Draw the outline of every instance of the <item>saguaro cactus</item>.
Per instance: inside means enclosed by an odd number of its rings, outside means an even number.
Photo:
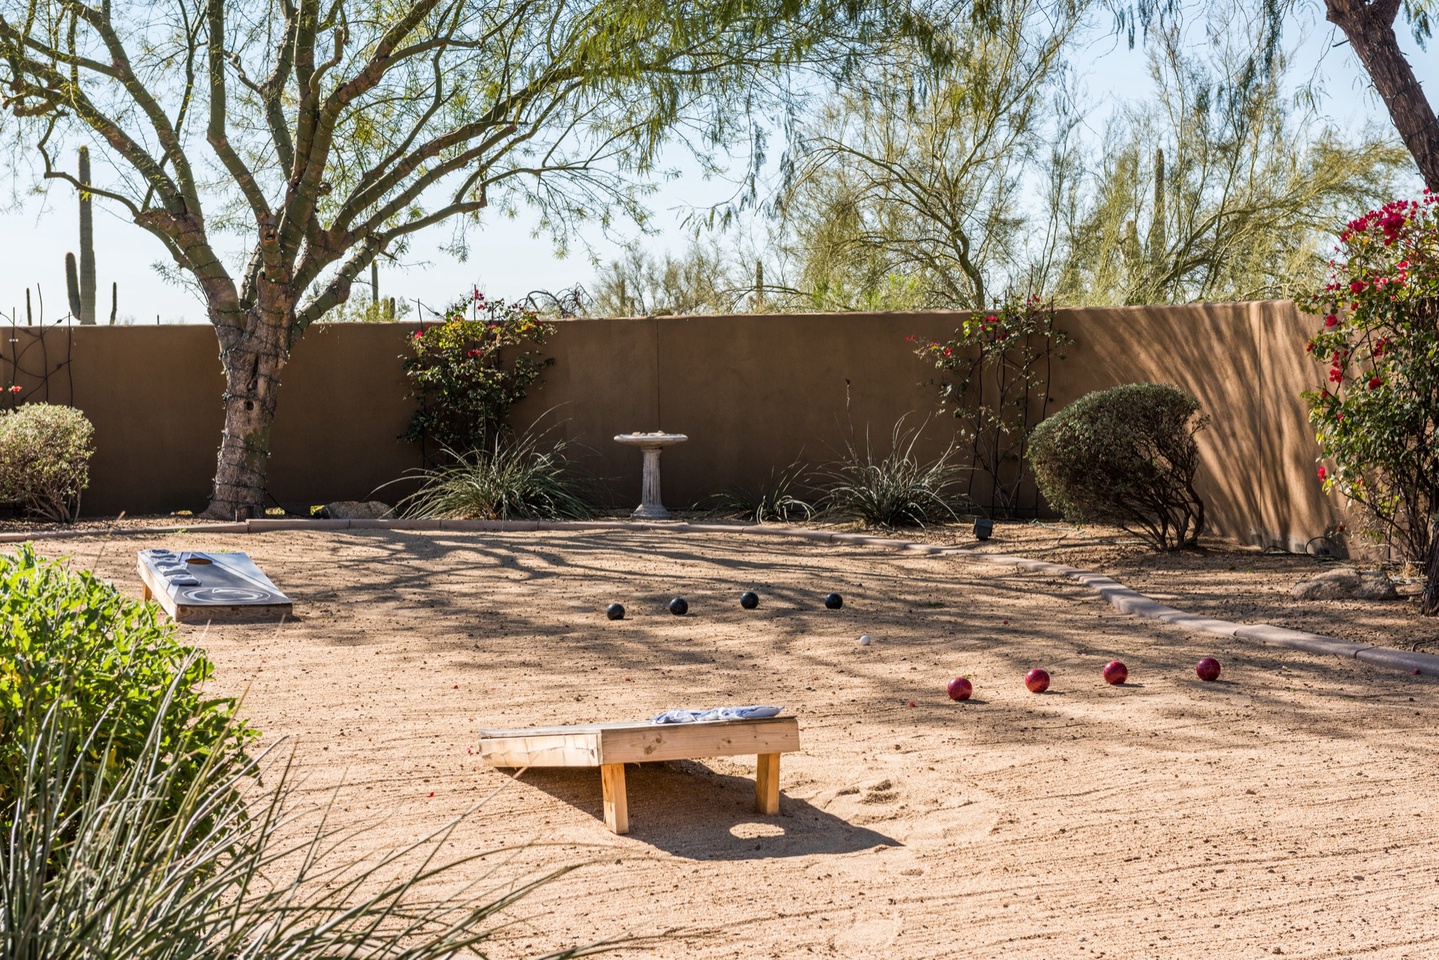
[[[78,317],[82,324],[93,324],[97,323],[96,302],[96,267],[94,249],[92,199],[89,189],[91,182],[90,158],[88,148],[82,145],[79,149],[79,178],[81,186],[79,210],[80,216],[80,241],[79,284],[80,306]]]
[[[82,323],[84,322],[80,288],[75,257],[74,253],[66,252],[65,259],[66,283],[69,309],[73,318]]]

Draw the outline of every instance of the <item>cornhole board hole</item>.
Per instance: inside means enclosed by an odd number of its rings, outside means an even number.
[[[758,757],[756,780],[756,811],[763,815],[775,815],[779,809],[779,754],[799,750],[799,726],[794,716],[747,720],[729,720],[676,724],[637,722],[480,731],[480,755],[492,765],[501,768],[550,767],[598,767],[601,775],[604,815],[606,826],[616,834],[629,833],[624,764],[754,754]]]
[[[207,552],[152,549],[138,552],[138,571],[144,585],[144,599],[155,599],[174,620],[181,622],[273,620],[292,615],[292,603],[244,552]]]

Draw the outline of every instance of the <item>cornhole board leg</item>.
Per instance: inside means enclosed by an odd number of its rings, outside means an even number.
[[[604,818],[606,825],[613,833],[623,835],[629,832],[624,764],[603,764],[601,768]]]
[[[756,812],[762,815],[777,815],[779,811],[779,777],[780,753],[770,753],[757,755],[756,780]]]
[[[779,754],[800,749],[798,720],[789,716],[753,720],[706,722],[688,724],[616,723],[480,731],[480,755],[493,766],[503,768],[558,767],[600,767],[602,782],[603,810],[606,826],[616,834],[628,834],[629,826],[624,764],[681,760],[721,756],[756,756],[756,811],[765,816],[779,813]]]

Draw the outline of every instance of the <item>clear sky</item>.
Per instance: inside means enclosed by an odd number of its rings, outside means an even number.
[[[533,237],[530,222],[494,218],[471,234],[471,256],[464,264],[438,249],[451,235],[444,225],[419,236],[405,268],[381,267],[381,294],[441,307],[476,284],[491,297],[517,298],[535,290],[557,291],[579,283],[591,286],[595,271],[584,243],[602,260],[612,259],[637,229],[622,224],[614,240],[590,230],[559,260],[549,239]],[[44,296],[44,318],[51,322],[66,312],[64,254],[78,250],[78,203],[72,191],[59,185],[46,197],[0,215],[0,314],[24,316],[26,286]],[[204,310],[191,291],[167,284],[151,266],[166,257],[158,242],[97,199],[95,206],[97,275],[102,315],[108,315],[111,282],[119,283],[119,316],[122,322],[204,322]],[[1325,79],[1327,113],[1344,128],[1359,130],[1367,119],[1388,126],[1388,119],[1348,47],[1336,44],[1343,37],[1322,21],[1322,5],[1315,0],[1308,23],[1296,23],[1286,36],[1286,45],[1297,45],[1296,76],[1316,72]],[[1142,96],[1149,85],[1142,51],[1133,51],[1098,29],[1075,59],[1096,108],[1090,115],[1090,125],[1097,128],[1112,105],[1126,97]],[[681,250],[687,242],[681,223],[690,210],[726,200],[733,188],[724,182],[707,182],[689,172],[663,185],[650,204],[659,234],[643,241],[652,251]],[[1401,40],[1432,103],[1439,103],[1439,50],[1419,51],[1401,24]]]

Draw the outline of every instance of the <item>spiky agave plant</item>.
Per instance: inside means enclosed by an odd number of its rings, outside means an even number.
[[[506,882],[491,873],[466,881],[452,898],[437,899],[423,892],[497,850],[442,864],[435,859],[458,820],[405,848],[357,860],[336,859],[337,841],[356,838],[294,802],[288,761],[271,757],[239,760],[216,753],[186,788],[177,811],[172,802],[175,752],[192,748],[161,736],[173,689],[158,714],[152,737],[118,777],[102,777],[85,757],[109,755],[103,722],[80,734],[52,707],[25,748],[25,781],[13,811],[13,825],[0,844],[0,960],[432,960],[481,956],[481,945],[495,932],[498,913],[572,866]],[[582,956],[613,948],[612,943],[566,949],[550,957]]]

